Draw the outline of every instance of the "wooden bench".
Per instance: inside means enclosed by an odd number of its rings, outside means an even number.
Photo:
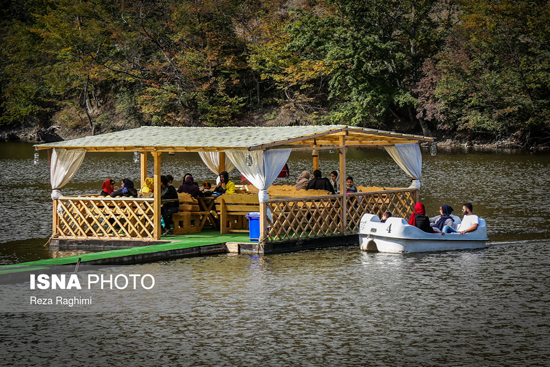
[[[360,192],[366,192],[379,191],[383,191],[387,189],[383,187],[379,187],[373,186],[372,187],[356,186],[356,187],[359,193]]]
[[[216,210],[219,217],[221,234],[245,232],[249,232],[248,221],[245,217],[249,212],[259,212],[259,200],[257,194],[225,194],[220,196],[216,200]]]
[[[198,201],[189,194],[187,193],[178,193],[179,205],[179,212],[173,214],[172,217],[174,227],[173,232],[175,234],[179,234],[196,233],[201,232],[209,213],[208,211],[201,211]]]

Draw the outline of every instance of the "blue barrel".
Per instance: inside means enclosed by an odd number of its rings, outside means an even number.
[[[250,241],[256,242],[259,240],[260,234],[260,213],[258,212],[250,212],[244,217],[248,218],[249,222],[249,235]]]

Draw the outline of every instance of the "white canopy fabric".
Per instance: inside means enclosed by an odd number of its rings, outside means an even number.
[[[219,152],[199,152],[200,157],[207,167],[217,176],[220,174],[219,169]],[[225,162],[225,169],[229,174],[234,168],[235,170],[235,166],[226,155]]]
[[[52,191],[51,198],[55,200],[62,196],[60,189],[68,183],[76,173],[83,162],[86,152],[84,149],[73,150],[59,149],[53,149],[50,168],[50,175]]]
[[[407,144],[399,144],[392,146],[385,146],[386,150],[394,160],[413,180],[410,187],[418,189],[420,188],[420,180],[422,168],[422,158],[420,149],[418,144],[412,143]]]
[[[229,150],[225,151],[227,155],[236,167],[246,178],[253,185],[259,190],[258,196],[260,204],[270,200],[266,190],[274,181],[282,170],[290,155],[292,149],[281,149],[283,150],[257,151]]]

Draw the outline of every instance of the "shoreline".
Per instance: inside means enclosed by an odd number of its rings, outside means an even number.
[[[88,135],[88,131],[71,131],[70,133],[58,126],[54,125],[46,128],[40,128],[36,127],[28,128],[12,128],[10,129],[0,128],[0,142],[18,142],[38,144],[39,143],[47,143],[72,139],[84,137]],[[530,146],[526,146],[517,141],[510,139],[488,142],[471,140],[451,139],[439,140],[435,137],[438,149],[445,150],[445,151],[463,149],[470,149],[484,151],[499,151],[503,150],[510,151],[533,152],[541,152],[550,151],[550,143],[542,145]],[[428,144],[422,144],[424,147]]]

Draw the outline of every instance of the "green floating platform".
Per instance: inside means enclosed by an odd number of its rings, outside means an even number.
[[[222,253],[221,247],[225,247],[226,242],[250,243],[248,233],[226,234],[221,235],[218,231],[212,230],[194,234],[162,236],[162,240],[174,241],[174,242],[114,250],[104,251],[58,258],[53,258],[9,265],[0,266],[0,274],[5,274],[19,272],[25,272],[39,270],[45,267],[76,264],[80,258],[82,264],[106,265],[133,264],[167,260],[188,256],[197,256],[203,254]]]

